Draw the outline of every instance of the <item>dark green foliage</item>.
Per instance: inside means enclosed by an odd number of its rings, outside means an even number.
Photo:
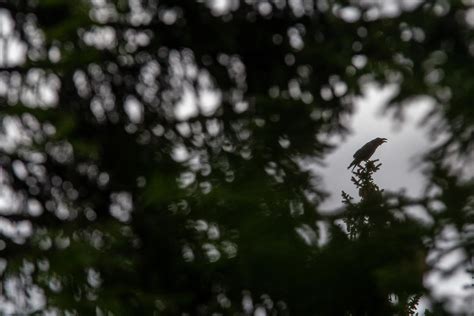
[[[406,217],[401,217],[401,210],[390,205],[387,198],[374,182],[373,174],[379,170],[382,164],[374,160],[366,163],[364,167],[359,167],[354,173],[352,181],[359,190],[359,195],[361,199],[358,203],[353,203],[353,198],[343,192],[343,201],[347,208],[347,214],[344,218],[349,237],[344,243],[348,245],[337,245],[337,248],[344,247],[344,251],[354,261],[346,265],[357,270],[352,273],[360,279],[359,283],[364,283],[367,289],[355,293],[363,293],[356,301],[360,303],[366,299],[366,306],[360,307],[362,311],[368,311],[372,315],[396,314],[411,315],[416,311],[416,305],[419,298],[423,293],[422,278],[426,268],[424,260],[426,256],[427,250],[422,240],[426,233],[420,224]],[[396,296],[396,303],[390,300],[391,296]],[[357,311],[353,310],[352,314],[357,315]]]
[[[455,246],[472,250],[473,180],[454,171],[453,158],[467,170],[473,170],[472,44],[473,36],[467,12],[473,9],[463,1],[428,1],[387,18],[376,6],[357,1],[294,1],[230,1],[230,7],[219,12],[212,8],[213,1],[176,0],[32,1],[2,1],[2,19],[13,22],[0,31],[3,48],[16,41],[25,46],[24,60],[13,60],[1,51],[0,92],[2,130],[6,135],[13,121],[24,134],[11,145],[2,145],[0,155],[5,192],[10,192],[13,201],[0,217],[19,231],[3,231],[1,256],[4,260],[1,298],[20,314],[49,311],[85,315],[110,313],[116,315],[244,315],[266,311],[267,315],[412,315],[421,294],[431,295],[422,282],[422,275],[434,267],[424,263],[428,252],[436,249],[435,238],[451,223],[461,236]],[[426,196],[418,200],[383,191],[374,182],[372,176],[382,166],[373,161],[355,172],[352,179],[359,191],[360,202],[343,193],[343,209],[331,215],[321,215],[317,208],[326,195],[318,176],[308,170],[305,161],[319,161],[335,146],[328,139],[345,135],[353,101],[367,82],[396,85],[400,88],[389,106],[399,113],[414,97],[429,96],[435,103],[431,117],[437,120],[433,134],[446,133],[445,140],[424,158],[428,182]],[[426,226],[410,218],[406,208],[415,206],[427,212],[435,224]],[[183,114],[180,103],[195,94],[196,112]],[[346,5],[361,14],[351,23],[340,17]],[[434,304],[435,315],[445,313],[442,303]],[[217,104],[205,106],[214,97]]]

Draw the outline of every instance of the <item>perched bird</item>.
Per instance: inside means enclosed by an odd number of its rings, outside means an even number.
[[[349,170],[352,166],[354,168],[353,169],[357,166],[363,161],[365,161],[369,160],[377,148],[379,146],[387,141],[387,139],[385,138],[375,138],[367,143],[358,150],[356,152],[353,156],[354,159],[348,167]]]

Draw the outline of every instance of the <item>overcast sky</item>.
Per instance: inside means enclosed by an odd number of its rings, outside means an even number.
[[[379,159],[383,164],[381,170],[375,174],[375,180],[381,188],[392,191],[398,191],[404,188],[410,196],[416,196],[422,193],[424,183],[420,168],[415,168],[417,159],[430,148],[432,142],[427,136],[427,130],[418,123],[430,106],[430,101],[421,101],[408,108],[405,119],[402,123],[398,122],[389,114],[383,115],[383,109],[389,97],[394,91],[390,88],[379,88],[375,86],[368,86],[365,90],[365,96],[355,101],[356,111],[351,120],[350,126],[352,133],[345,139],[335,141],[341,144],[336,150],[327,156],[324,161],[326,165],[322,168],[315,166],[315,171],[324,175],[324,187],[334,194],[322,204],[322,208],[329,209],[340,205],[340,193],[342,189],[357,198],[357,193],[353,184],[350,180],[351,174],[347,167],[352,160],[353,154],[364,144],[377,137],[387,137],[388,142],[379,147],[371,159]]]
[[[428,131],[426,127],[420,126],[420,120],[432,105],[428,100],[419,100],[408,107],[405,119],[402,123],[397,123],[391,115],[382,115],[383,109],[394,90],[390,88],[381,89],[375,86],[368,86],[363,97],[355,101],[356,111],[351,120],[350,126],[352,132],[350,136],[343,140],[339,140],[340,146],[324,159],[325,167],[314,165],[315,172],[323,175],[324,188],[330,192],[331,196],[321,205],[321,209],[326,210],[336,209],[341,206],[341,191],[343,190],[355,198],[359,197],[351,180],[351,173],[347,168],[355,151],[367,142],[377,137],[387,137],[388,142],[380,146],[372,158],[379,159],[384,164],[374,177],[379,187],[388,191],[395,191],[404,190],[410,196],[419,196],[423,191],[425,181],[419,166],[416,166],[417,159],[433,145],[433,141],[428,137]],[[425,285],[433,290],[434,295],[438,297],[450,297],[451,312],[469,312],[474,310],[474,289],[466,290],[464,286],[471,283],[470,275],[463,269],[457,269],[455,274],[448,278],[442,278],[439,273],[431,273],[425,277]],[[464,252],[460,251],[447,256],[437,264],[447,269],[464,257]],[[412,209],[411,215],[421,220],[427,220],[427,215],[420,209]],[[454,231],[448,227],[443,234],[456,239]],[[422,305],[421,311],[425,310]]]
[[[393,90],[389,88],[381,89],[370,85],[365,92],[365,96],[356,101],[356,112],[351,121],[352,134],[343,140],[338,140],[340,146],[333,152],[325,158],[325,168],[314,165],[315,172],[323,175],[323,187],[332,194],[321,206],[322,209],[331,210],[341,206],[341,192],[342,190],[357,198],[357,193],[354,186],[350,180],[351,174],[347,167],[352,160],[352,156],[357,149],[370,140],[377,137],[384,137],[388,139],[387,143],[378,148],[373,157],[379,159],[383,164],[382,168],[375,176],[375,180],[380,188],[391,191],[405,190],[408,195],[417,196],[422,192],[424,185],[424,179],[419,168],[415,168],[415,163],[421,154],[425,153],[432,144],[432,140],[428,138],[426,128],[419,126],[418,122],[431,105],[429,101],[419,101],[409,107],[405,121],[399,125],[388,115],[381,115],[382,109]],[[463,308],[466,312],[474,310],[474,300],[471,300],[471,310],[464,301],[468,295],[474,295],[474,288],[469,292],[463,288],[467,284],[471,283],[470,277],[465,270],[461,269],[448,279],[444,279],[438,274],[433,273],[425,277],[425,285],[433,289],[434,295],[451,297],[453,311]],[[18,40],[14,39],[10,43],[7,56],[0,63],[15,64],[22,63],[26,52]],[[196,111],[187,94],[177,109],[177,116],[183,118]],[[12,30],[11,19],[6,19],[6,12],[0,10],[0,26],[3,35],[8,35]],[[438,263],[442,266],[448,267],[459,260],[464,254],[457,252]],[[383,8],[387,9],[386,15],[398,13],[398,2],[394,0],[387,0]],[[216,9],[225,10],[230,2],[226,0],[215,0]],[[413,210],[412,215],[422,220],[426,220],[426,216],[419,210]],[[206,98],[210,101],[209,108],[220,102],[211,98],[218,96],[211,94]],[[399,3],[418,3],[414,0],[408,0]],[[352,15],[358,12],[352,11],[343,13]],[[452,234],[448,227],[446,234]]]

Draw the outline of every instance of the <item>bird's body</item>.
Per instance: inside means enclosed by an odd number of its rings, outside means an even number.
[[[367,143],[358,150],[356,152],[353,156],[354,159],[348,167],[347,169],[354,168],[359,165],[362,161],[366,161],[370,159],[370,158],[374,153],[377,148],[382,144],[388,140],[385,138],[375,138]]]

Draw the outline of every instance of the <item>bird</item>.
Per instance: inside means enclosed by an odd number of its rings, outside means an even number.
[[[368,142],[358,150],[357,150],[353,156],[354,159],[348,167],[347,169],[349,169],[353,166],[352,170],[357,166],[363,161],[366,161],[370,159],[370,158],[374,153],[377,148],[384,143],[387,142],[387,138],[380,138],[378,137]]]

